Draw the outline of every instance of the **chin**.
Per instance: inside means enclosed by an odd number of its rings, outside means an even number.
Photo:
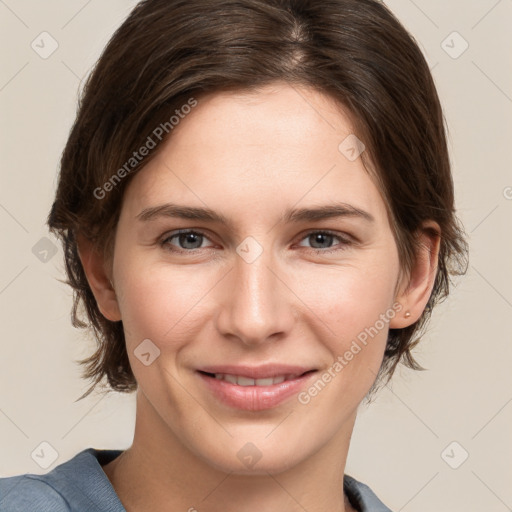
[[[246,455],[245,459],[239,460],[237,456],[233,458],[223,459],[225,458],[215,460],[209,459],[208,463],[217,470],[234,475],[247,476],[268,476],[269,473],[273,475],[281,473],[286,471],[298,464],[300,460],[291,459],[285,454],[279,454],[273,453],[271,457],[267,456],[261,453],[261,458],[250,461]]]
[[[259,435],[250,435],[236,436],[223,443],[219,443],[217,439],[212,439],[210,445],[205,447],[202,439],[202,447],[197,446],[196,454],[212,467],[225,473],[240,475],[259,475],[278,474],[298,465],[307,457],[309,452],[314,453],[315,447],[306,446],[303,439],[294,439],[290,436],[278,437],[272,440],[268,436],[270,430],[266,429]]]

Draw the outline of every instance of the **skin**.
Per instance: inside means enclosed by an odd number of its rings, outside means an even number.
[[[353,511],[342,491],[342,480],[357,409],[373,383],[381,365],[389,327],[402,328],[418,320],[430,296],[437,266],[439,238],[421,231],[422,247],[411,273],[401,276],[397,249],[383,198],[359,158],[350,162],[337,148],[352,131],[351,119],[327,96],[315,90],[276,83],[255,94],[216,93],[200,99],[199,104],[174,130],[153,160],[133,177],[126,190],[116,234],[112,265],[105,261],[84,238],[80,240],[80,256],[101,312],[112,321],[123,320],[129,359],[138,384],[135,436],[131,447],[103,468],[127,511],[196,510],[200,512],[281,510],[292,511]],[[301,404],[295,396],[270,410],[256,412],[235,410],[215,400],[195,371],[198,366],[210,364],[263,364],[271,361],[317,368],[319,377],[328,370],[339,355],[343,355],[360,332],[371,325],[398,302],[402,308],[308,404]],[[211,209],[227,217],[229,224],[159,216],[148,222],[137,218],[143,210],[170,202]],[[316,207],[336,202],[345,203],[372,215],[371,222],[359,216],[345,216],[317,221],[281,222],[281,217],[287,209]],[[133,353],[142,340],[150,338],[161,354],[147,367]],[[258,242],[264,252],[250,264],[235,251],[248,235]],[[262,457],[251,469],[243,465],[236,454],[248,442],[254,443]],[[177,229],[200,230],[196,239],[171,237]],[[318,239],[317,230],[335,231],[335,236]]]

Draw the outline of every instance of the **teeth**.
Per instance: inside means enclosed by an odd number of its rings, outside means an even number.
[[[260,379],[257,379],[254,381],[257,386],[269,386],[274,384],[274,379],[272,378],[264,378]],[[284,381],[284,376],[283,379]]]
[[[248,378],[243,376],[239,376],[228,374],[215,374],[215,379],[220,380],[224,380],[230,383],[235,384],[241,386],[269,386],[281,383],[286,380],[290,380],[297,377],[297,375],[290,375],[287,379],[287,377],[283,375],[272,378],[266,378],[256,379]]]
[[[236,383],[241,386],[254,386],[255,382],[255,380],[253,379],[240,376],[237,377],[233,376],[233,379],[234,377]],[[227,374],[226,377],[228,377]]]
[[[237,377],[233,375],[225,374],[223,379],[233,384],[237,384]]]

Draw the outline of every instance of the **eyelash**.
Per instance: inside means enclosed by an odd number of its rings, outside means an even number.
[[[313,234],[319,234],[331,236],[340,240],[341,247],[324,249],[308,248],[310,252],[325,254],[328,254],[340,251],[345,250],[354,243],[348,237],[344,237],[337,233],[329,230],[310,230],[304,234],[300,240],[301,241],[307,238]],[[194,249],[188,249],[190,250],[176,248],[170,244],[170,240],[182,234],[198,234],[208,239],[208,236],[203,232],[199,230],[186,229],[182,229],[165,236],[160,242],[160,245],[167,250],[177,253],[193,253],[201,249],[200,248]]]

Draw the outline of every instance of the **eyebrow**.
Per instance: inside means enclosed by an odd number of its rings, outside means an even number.
[[[353,217],[360,218],[371,223],[375,221],[374,217],[369,213],[361,209],[345,203],[335,203],[317,207],[307,208],[291,209],[285,212],[281,218],[281,222],[288,223],[295,223],[307,221],[317,221],[340,217]],[[227,217],[206,207],[194,207],[169,203],[157,206],[145,208],[137,215],[137,219],[145,222],[154,220],[163,217],[179,218],[183,219],[207,222],[214,222],[229,225],[230,221]]]

